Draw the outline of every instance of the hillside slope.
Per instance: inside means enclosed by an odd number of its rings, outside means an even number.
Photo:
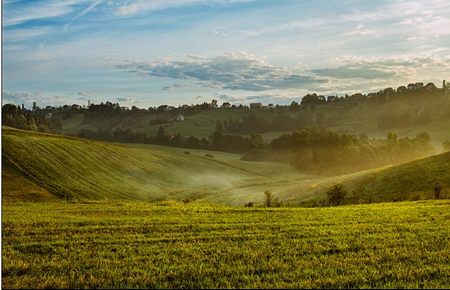
[[[6,158],[2,158],[2,203],[15,202],[38,201],[54,201],[58,198],[52,194],[47,190],[41,187],[34,182],[35,181],[21,171],[16,167]]]
[[[350,188],[356,192],[356,194],[365,197],[372,197],[372,201],[393,201],[420,198],[429,198],[433,196],[433,189],[435,184],[438,183],[442,185],[444,190],[444,195],[450,188],[450,152],[446,152],[438,155],[383,169],[377,172],[367,174],[354,180],[351,179],[346,182]]]
[[[263,162],[251,162],[241,161],[239,155],[226,153],[172,148],[162,146],[131,144],[117,144],[3,128],[3,201],[35,201],[52,200],[56,198],[67,200],[102,200],[106,199],[133,200],[146,200],[185,199],[235,205],[242,205],[249,201],[262,202],[265,189],[273,191],[276,197],[289,204],[295,204],[324,197],[326,191],[333,183],[342,182],[349,191],[349,202],[376,202],[414,199],[418,196],[424,198],[432,197],[433,186],[438,182],[444,186],[444,196],[450,188],[450,152],[428,158],[395,166],[369,170],[343,176],[327,177],[302,174],[286,164]]]
[[[372,169],[345,175],[332,177],[321,180],[311,186],[308,196],[313,196],[313,198],[307,201],[303,200],[302,204],[311,204],[318,200],[326,198],[326,192],[333,184],[342,183],[347,190],[346,203],[350,204],[354,203],[385,202],[434,198],[434,187],[438,182],[442,187],[441,196],[445,198],[450,197],[450,152],[447,152],[426,158],[413,161],[397,165],[386,166],[381,168]],[[300,201],[296,193],[289,198],[294,201]],[[300,191],[309,191],[306,187],[297,189]]]
[[[232,204],[242,204],[250,200],[258,201],[262,198],[264,190],[276,188],[287,191],[303,180],[311,180],[310,176],[300,174],[287,165],[274,163],[256,163],[241,161],[239,155],[190,149],[188,155],[186,150],[160,146],[144,145],[126,145],[110,143],[4,128],[3,133],[3,155],[10,162],[42,187],[61,199],[78,200],[122,199],[133,200],[192,199],[199,200],[203,199],[211,201]],[[12,179],[4,181],[12,184]]]

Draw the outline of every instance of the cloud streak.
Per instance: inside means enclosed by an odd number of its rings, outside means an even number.
[[[209,58],[189,57],[184,60],[170,60],[149,62],[141,61],[129,61],[116,65],[118,68],[135,73],[144,74],[155,77],[163,77],[175,79],[201,81],[203,85],[232,90],[260,91],[276,89],[303,88],[325,82],[325,80],[296,73],[285,67],[274,66],[268,63],[264,60],[244,52],[235,52]]]
[[[154,11],[172,8],[177,8],[196,5],[217,5],[224,6],[243,3],[256,1],[254,0],[154,0],[150,1],[146,0],[136,0],[129,3],[125,3],[117,8],[115,12],[117,15],[124,16],[128,16],[136,14],[150,11]]]

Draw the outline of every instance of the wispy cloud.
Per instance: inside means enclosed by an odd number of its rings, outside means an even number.
[[[157,77],[166,77],[176,79],[187,79],[205,82],[206,84],[225,89],[236,90],[259,91],[276,89],[303,88],[313,84],[323,83],[325,80],[320,79],[296,73],[285,67],[274,66],[264,60],[244,52],[234,52],[210,58],[189,58],[182,60],[168,60],[148,62],[142,61],[129,61],[116,65],[118,68],[137,73]]]
[[[84,3],[88,3],[92,1],[86,0],[67,0],[63,1],[53,0],[47,0],[43,1],[22,1],[5,3],[5,8],[9,12],[4,14],[3,25],[5,27],[16,25],[29,21],[33,20],[51,18],[66,15],[73,12],[76,5]],[[10,5],[13,7],[8,7]]]
[[[364,24],[359,24],[355,29],[347,33],[347,35],[358,36],[364,36],[369,35],[374,33],[374,31],[372,30],[367,29]]]
[[[166,9],[171,8],[176,8],[195,5],[220,5],[222,6],[243,3],[256,1],[254,0],[154,0],[150,1],[144,0],[137,0],[129,2],[120,5],[116,10],[116,15],[127,16],[148,11],[153,11]]]
[[[19,105],[23,104],[29,108],[35,101],[39,106],[44,107],[50,105],[52,106],[57,105],[63,105],[69,103],[69,98],[64,96],[45,96],[38,92],[34,93],[24,92],[2,92],[2,101],[5,103],[11,103]]]
[[[448,75],[450,64],[450,56],[437,57],[433,56],[427,56],[403,55],[394,57],[369,57],[343,56],[338,59],[336,67],[312,70],[315,74],[329,79],[327,86],[319,87],[320,90],[339,93],[360,91],[365,92],[379,89],[391,86],[393,87],[419,81],[428,82],[434,82],[437,84]]]
[[[72,18],[68,23],[64,25],[64,31],[67,31],[74,21],[90,12],[97,6],[103,2],[103,0],[98,0],[89,5],[88,7],[84,9],[79,13],[72,17]]]

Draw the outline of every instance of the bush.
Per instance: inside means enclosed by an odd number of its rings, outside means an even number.
[[[254,202],[249,202],[245,204],[245,207],[253,207],[254,206]]]
[[[441,184],[437,183],[436,183],[434,187],[434,194],[436,199],[439,199],[442,191],[443,186]]]
[[[332,188],[327,191],[326,193],[328,197],[329,203],[332,205],[338,205],[342,204],[347,194],[347,192],[342,184],[335,184]]]
[[[274,200],[273,193],[270,191],[266,191],[264,192],[265,198],[264,205],[267,207],[271,207],[273,203],[273,198]]]

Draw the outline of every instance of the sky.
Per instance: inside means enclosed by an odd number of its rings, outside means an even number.
[[[124,106],[150,107],[165,104],[175,105],[199,103],[215,99],[236,104],[256,102],[286,104],[300,100],[305,94],[340,95],[358,92],[369,93],[388,87],[396,88],[411,82],[433,82],[440,87],[443,79],[450,79],[450,0],[411,1],[399,0],[356,1],[298,0],[96,0],[2,0],[2,101],[30,106],[35,100],[40,106],[52,105],[97,103],[106,101],[117,102]]]

